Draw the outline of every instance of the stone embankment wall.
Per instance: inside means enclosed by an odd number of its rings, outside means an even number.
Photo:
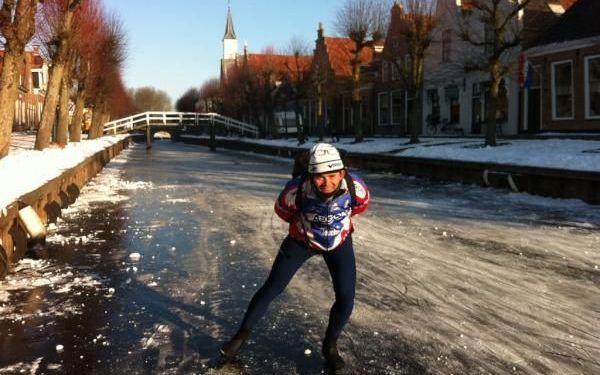
[[[483,163],[404,157],[382,154],[369,154],[347,153],[345,157],[346,164],[353,167],[379,171],[391,172],[435,180],[479,185],[507,189],[517,192],[525,192],[543,196],[559,198],[576,198],[595,205],[600,204],[600,172],[584,172],[545,168],[529,167]],[[266,154],[275,156],[293,158],[299,152],[306,149],[270,146],[234,140],[217,139],[215,147]],[[179,139],[184,142],[210,146],[208,138],[193,138],[184,136]]]
[[[79,195],[80,189],[104,167],[107,163],[124,149],[128,147],[130,142],[128,137],[88,158],[76,166],[64,172],[59,176],[49,181],[35,190],[24,195],[0,212],[0,277],[4,276],[11,265],[23,257],[28,247],[35,244],[31,237],[27,234],[24,223],[19,219],[19,210],[30,205],[34,209],[43,224],[54,223],[61,214],[61,210],[74,202]],[[37,239],[37,241],[45,241],[43,239]]]

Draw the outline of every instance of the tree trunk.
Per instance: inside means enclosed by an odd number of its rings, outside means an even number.
[[[323,141],[324,133],[324,121],[323,100],[322,94],[319,94],[317,105],[317,127],[318,137],[319,141]]]
[[[352,99],[353,121],[354,128],[355,142],[362,142],[364,138],[363,137],[363,125],[360,116],[360,103],[361,99],[360,94],[360,50],[359,48],[352,62]],[[357,42],[357,47],[359,44]]]
[[[420,102],[422,101],[421,96],[421,89],[416,89],[412,88],[410,95],[412,98],[412,109],[410,115],[410,143],[412,144],[420,142],[419,137],[421,126],[421,107]]]
[[[68,143],[69,113],[70,86],[69,83],[70,81],[69,74],[65,73],[62,80],[60,92],[60,100],[58,118],[58,124],[57,131],[56,140],[59,145],[64,146]]]
[[[498,69],[496,64],[491,64],[490,69],[490,93],[488,109],[487,115],[488,121],[488,125],[486,131],[486,137],[485,146],[496,146],[496,115],[498,96],[500,80],[501,78],[498,73]]]
[[[86,90],[81,85],[78,90],[77,96],[75,104],[75,108],[70,128],[70,138],[69,136],[71,142],[80,142],[81,138],[82,125],[83,119],[83,112],[85,104],[85,100]]]
[[[88,139],[95,139],[101,137],[103,133],[103,122],[102,122],[104,115],[106,105],[102,95],[100,95],[94,106],[92,117],[92,124],[90,129],[88,133]]]
[[[0,9],[0,32],[4,39],[4,50],[3,68],[0,74],[0,158],[9,154],[10,142],[15,113],[15,105],[18,92],[19,76],[24,58],[24,50],[26,45],[32,37],[35,30],[35,18],[38,0],[4,0]]]
[[[11,135],[15,116],[15,105],[18,94],[19,73],[21,69],[23,58],[23,54],[19,54],[12,52],[6,51],[2,72],[0,76],[0,159],[9,153]]]
[[[44,105],[39,128],[36,138],[35,147],[36,150],[42,150],[48,146],[50,142],[50,137],[55,119],[57,106],[59,98],[59,93],[65,68],[67,61],[70,47],[69,38],[64,38],[59,43],[58,49],[53,59]],[[69,35],[71,28],[73,12],[70,6],[68,11],[66,11],[61,29],[63,35]]]
[[[297,93],[295,97],[294,107],[295,113],[297,132],[297,136],[298,144],[300,145],[305,143],[305,138],[303,126],[304,126],[301,119],[300,103],[299,98]]]

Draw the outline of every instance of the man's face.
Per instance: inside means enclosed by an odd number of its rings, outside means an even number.
[[[313,183],[321,194],[325,195],[329,195],[335,192],[345,176],[345,170],[341,170],[339,171],[312,175],[312,179]]]

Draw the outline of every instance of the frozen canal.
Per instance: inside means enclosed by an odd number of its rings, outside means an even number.
[[[320,346],[333,296],[325,264],[318,256],[310,260],[274,304],[236,363],[220,369],[213,369],[219,346],[234,332],[249,300],[265,278],[287,227],[273,212],[273,201],[290,174],[291,162],[222,151],[211,153],[205,148],[160,141],[148,154],[142,145],[125,151],[82,191],[82,197],[64,213],[62,222],[52,230],[45,247],[36,248],[35,257],[22,261],[0,285],[0,374],[227,374],[323,374]],[[374,195],[369,212],[356,220],[355,244],[358,270],[357,300],[353,316],[339,344],[351,374],[600,374],[600,209],[575,201],[554,200],[475,187],[432,183],[394,175],[360,172]]]

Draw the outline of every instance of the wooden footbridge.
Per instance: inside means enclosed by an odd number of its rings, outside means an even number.
[[[205,134],[210,135],[219,134],[247,136],[257,138],[258,136],[258,127],[238,120],[215,113],[173,112],[145,112],[124,118],[111,121],[104,124],[104,135],[121,134],[136,131],[146,131],[149,138],[151,134],[160,131],[166,131],[170,133],[174,131],[190,131],[196,134]]]

